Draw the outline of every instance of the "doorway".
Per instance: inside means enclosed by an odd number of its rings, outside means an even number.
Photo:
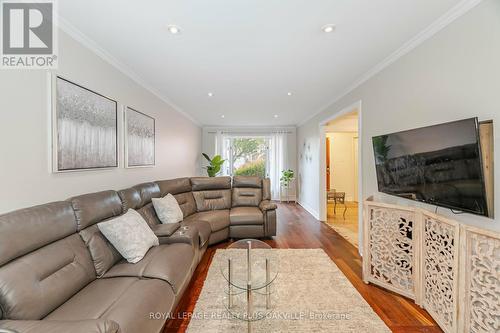
[[[361,103],[356,103],[321,123],[320,128],[321,137],[320,178],[323,182],[320,186],[320,219],[332,228],[360,251],[359,245],[361,237],[362,211],[362,199],[361,183],[359,179],[361,162],[360,155],[360,122]]]

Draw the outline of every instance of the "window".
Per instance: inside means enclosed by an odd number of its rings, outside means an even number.
[[[231,175],[239,175],[252,176],[269,177],[269,151],[270,139],[266,137],[227,137],[225,144],[228,150],[228,162],[226,166],[227,169],[225,173]]]

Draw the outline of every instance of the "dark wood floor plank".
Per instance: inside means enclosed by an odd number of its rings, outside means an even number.
[[[278,213],[278,236],[265,241],[271,246],[277,248],[321,248],[326,252],[366,301],[393,332],[400,333],[433,333],[442,332],[427,312],[419,307],[411,300],[397,294],[372,285],[366,285],[362,280],[361,274],[362,270],[362,258],[358,255],[358,250],[327,225],[318,221],[300,206],[293,204],[279,204]],[[174,319],[168,321],[163,333],[185,332],[189,323],[189,316],[193,311],[197,300],[201,292],[211,262],[216,250],[226,248],[231,242],[224,242],[208,249],[196,270],[187,291],[179,303],[174,313]]]

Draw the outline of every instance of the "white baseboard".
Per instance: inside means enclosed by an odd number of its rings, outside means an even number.
[[[302,202],[298,201],[297,203],[313,216],[313,217],[319,221],[320,220],[319,215],[319,213],[308,205]]]

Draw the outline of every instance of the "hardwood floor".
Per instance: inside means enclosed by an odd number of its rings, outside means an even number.
[[[361,277],[361,259],[356,248],[344,239],[331,228],[315,219],[299,205],[291,204],[279,204],[278,213],[278,235],[271,240],[266,240],[267,243],[276,248],[322,248],[331,258],[373,309],[393,332],[400,333],[411,333],[416,332],[427,333],[442,332],[427,312],[416,305],[411,300],[373,285],[364,284]],[[194,309],[198,297],[200,293],[212,259],[217,249],[222,249],[228,246],[231,242],[225,242],[209,248],[197,268],[187,291],[179,303],[172,319],[165,326],[164,333],[179,332],[185,332],[189,323],[189,316]]]
[[[358,202],[346,202],[346,205],[339,204],[337,205],[336,214],[334,208],[334,203],[328,201],[327,208],[327,219],[326,223],[335,229],[335,231],[356,247],[358,247]],[[345,210],[345,216],[344,213],[344,208]]]

